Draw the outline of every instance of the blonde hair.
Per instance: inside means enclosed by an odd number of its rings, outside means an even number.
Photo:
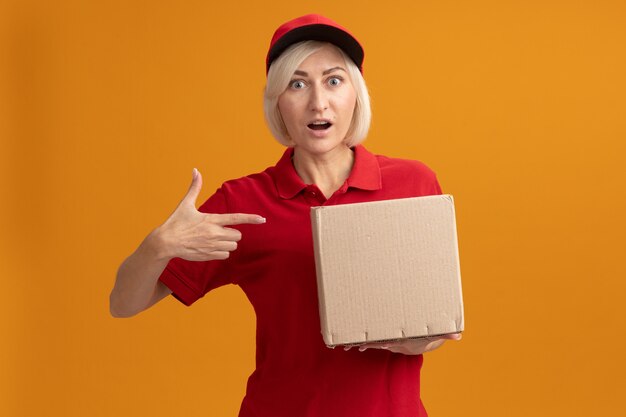
[[[273,136],[282,144],[286,146],[290,145],[286,128],[278,108],[278,100],[280,96],[287,88],[294,73],[304,60],[327,44],[332,45],[342,56],[346,64],[348,74],[356,93],[356,103],[350,127],[345,137],[346,145],[351,147],[361,143],[367,136],[371,122],[371,112],[370,99],[366,85],[362,75],[355,63],[339,48],[332,44],[316,41],[305,41],[292,45],[271,64],[268,72],[266,86],[264,92],[264,112],[266,121]]]

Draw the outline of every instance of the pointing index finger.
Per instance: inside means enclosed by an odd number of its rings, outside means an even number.
[[[262,224],[266,222],[266,219],[263,217],[255,214],[239,213],[230,213],[228,214],[214,214],[215,223],[223,226],[243,224]]]

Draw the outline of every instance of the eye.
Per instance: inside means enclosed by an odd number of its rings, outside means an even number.
[[[301,89],[305,87],[305,83],[301,80],[294,80],[290,82],[290,87],[294,89]]]
[[[342,79],[338,77],[333,77],[329,79],[328,82],[331,86],[337,86],[341,84],[342,83]]]

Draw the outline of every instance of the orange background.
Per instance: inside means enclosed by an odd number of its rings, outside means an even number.
[[[316,10],[350,27],[366,47],[365,75],[373,98],[374,121],[367,146],[376,153],[422,160],[436,171],[445,190],[456,198],[466,312],[465,339],[427,355],[423,375],[423,398],[431,416],[556,416],[616,415],[623,409],[626,339],[623,307],[626,290],[624,265],[626,132],[626,5],[621,1],[389,1],[366,7],[362,1],[271,2],[149,1],[65,1],[3,1],[0,6],[0,150],[2,289],[0,296],[0,416],[235,416],[254,360],[254,315],[238,287],[220,288],[189,309],[170,298],[131,320],[112,319],[108,313],[108,297],[119,263],[173,210],[188,188],[193,167],[199,167],[206,181],[200,199],[206,199],[221,182],[272,166],[283,151],[264,126],[261,106],[266,48],[275,26],[290,18]]]

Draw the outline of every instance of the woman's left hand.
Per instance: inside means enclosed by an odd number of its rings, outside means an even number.
[[[359,351],[364,351],[368,349],[384,349],[392,352],[405,354],[406,355],[417,355],[434,350],[441,346],[447,340],[460,340],[462,336],[459,332],[455,334],[449,334],[440,336],[419,338],[420,339],[409,339],[395,342],[369,343],[358,346]],[[348,350],[353,346],[346,346],[343,350]]]

